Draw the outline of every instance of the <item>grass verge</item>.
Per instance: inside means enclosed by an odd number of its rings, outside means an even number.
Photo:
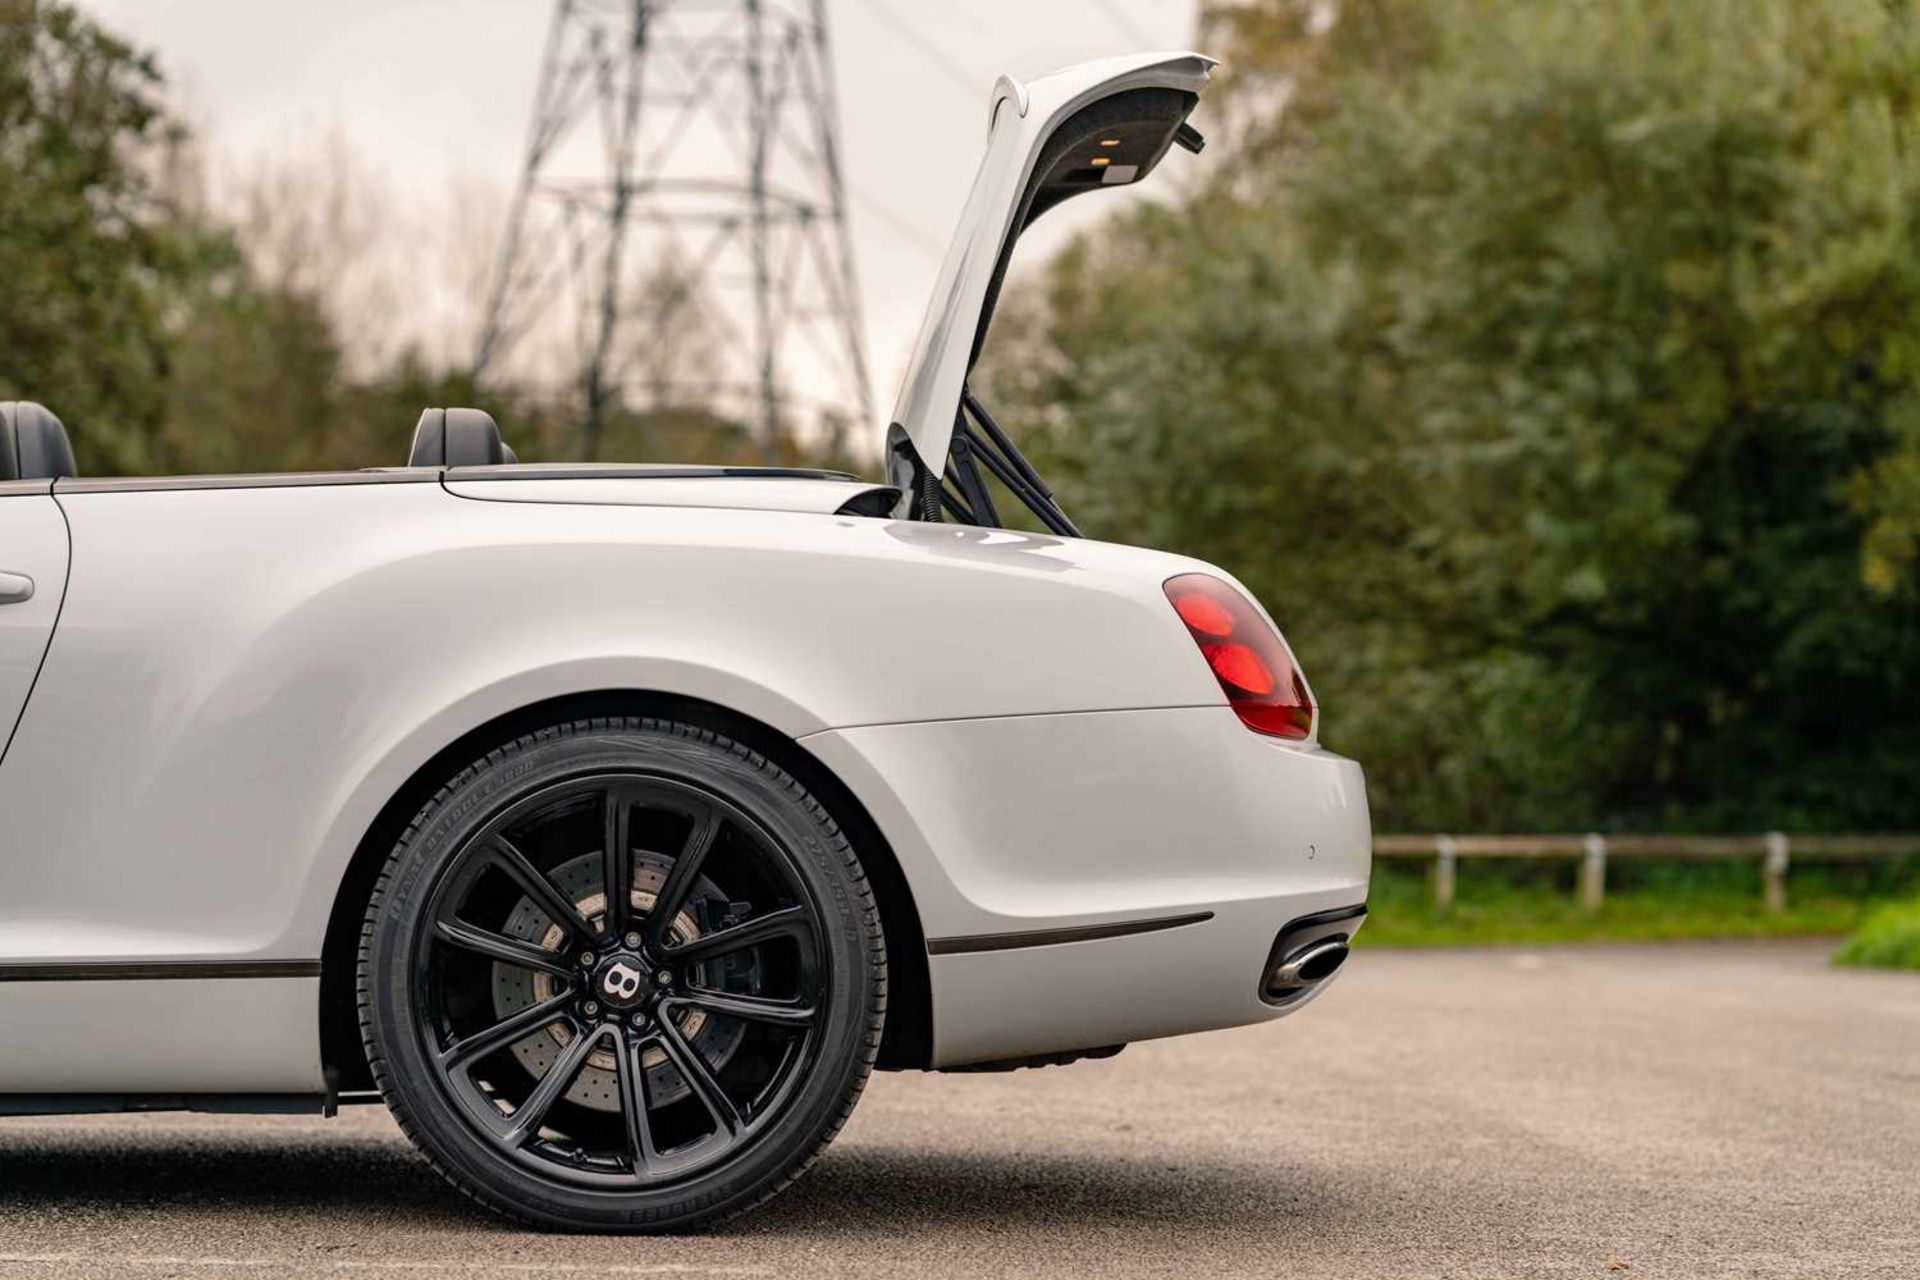
[[[1368,923],[1358,936],[1360,945],[1406,947],[1846,934],[1895,910],[1886,901],[1920,893],[1920,859],[1895,859],[1869,865],[1809,865],[1790,873],[1787,911],[1774,916],[1763,908],[1759,867],[1743,863],[1658,863],[1620,859],[1609,867],[1608,894],[1599,910],[1588,912],[1575,899],[1575,864],[1464,859],[1458,871],[1454,906],[1443,913],[1433,906],[1427,863],[1384,857],[1375,861]],[[1908,956],[1920,955],[1920,903],[1908,903],[1903,918]],[[1889,923],[1884,936],[1896,937],[1901,926]]]
[[[1920,898],[1912,901],[1885,904],[1871,912],[1833,958],[1837,964],[1892,968],[1920,971]]]

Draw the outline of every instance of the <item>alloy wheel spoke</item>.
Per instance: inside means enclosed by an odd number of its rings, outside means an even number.
[[[509,876],[553,922],[570,931],[578,938],[592,939],[593,932],[572,901],[510,841],[503,836],[495,835],[489,838],[486,852],[491,862]]]
[[[718,1132],[730,1136],[738,1133],[744,1122],[739,1110],[700,1053],[668,1018],[658,1023],[658,1040],[673,1064],[714,1121]]]
[[[650,1099],[642,1053],[652,1037],[620,1031],[617,1047],[617,1062],[622,1111],[626,1126],[629,1150],[634,1172],[638,1176],[661,1164],[661,1157],[653,1136],[649,1110]]]
[[[510,1044],[562,1017],[572,997],[564,993],[522,1010],[480,1031],[468,1035],[441,1052],[441,1063],[445,1069],[452,1071],[505,1045]]]
[[[435,882],[415,935],[412,987],[425,1049],[443,1087],[452,1089],[478,1142],[572,1186],[654,1188],[725,1161],[792,1097],[822,1051],[818,1029],[835,999],[825,963],[822,928],[790,848],[719,791],[626,768],[611,768],[529,792],[500,807]],[[649,993],[624,990],[625,973],[610,993],[592,980],[619,959],[652,970]],[[612,1099],[576,1109],[569,1098],[595,1075],[594,1060],[610,1067]],[[504,1014],[486,986],[489,969],[539,1002]],[[633,880],[656,850],[664,865],[650,908],[636,906]],[[704,1018],[721,1033],[694,1037],[687,1029]],[[606,906],[584,909],[580,900],[603,893]]]
[[[724,821],[718,808],[709,808],[696,822],[684,846],[675,859],[648,915],[645,934],[648,945],[658,950],[665,948],[671,922],[683,906]]]
[[[578,1075],[589,1054],[613,1030],[609,1026],[590,1031],[580,1031],[562,1050],[525,1100],[509,1117],[511,1122],[503,1140],[510,1146],[518,1146],[538,1131],[546,1115]]]
[[[812,937],[812,926],[807,908],[796,906],[775,910],[674,947],[665,948],[662,953],[676,962],[693,964],[779,938],[791,937],[804,942]]]
[[[541,972],[571,981],[577,976],[567,967],[563,957],[529,943],[471,925],[456,919],[442,918],[434,922],[434,932],[438,939],[451,945],[503,963]]]
[[[669,1002],[670,1007],[685,1006],[740,1019],[782,1026],[804,1026],[813,1023],[819,1013],[816,1006],[800,1001],[731,994],[695,988]]]
[[[632,917],[633,864],[631,842],[631,817],[634,805],[633,797],[621,786],[608,787],[603,797],[603,876],[606,905],[605,932],[609,937],[617,937],[624,933]]]

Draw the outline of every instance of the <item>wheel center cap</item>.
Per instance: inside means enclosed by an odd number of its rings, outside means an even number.
[[[612,1008],[625,1009],[641,1004],[654,993],[649,968],[636,954],[624,951],[615,953],[606,959],[595,972],[592,982],[593,993]]]

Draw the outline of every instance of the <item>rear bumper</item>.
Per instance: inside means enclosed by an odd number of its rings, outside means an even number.
[[[871,726],[812,735],[803,741],[866,804],[902,864],[930,943],[935,1066],[1092,1047],[1266,1020],[1306,1002],[1270,1003],[1261,993],[1276,935],[1293,920],[1364,903],[1372,855],[1364,783],[1356,763],[1317,748],[1288,745],[1250,733],[1225,706]],[[1172,921],[1185,923],[1111,936],[1117,929]]]
[[[1337,974],[1284,1002],[1267,1002],[1261,995],[1271,950],[1294,905],[1284,898],[1219,904],[1211,919],[1175,929],[1120,938],[932,958],[936,1067],[1110,1045],[1271,1020],[1295,1011],[1337,981]]]

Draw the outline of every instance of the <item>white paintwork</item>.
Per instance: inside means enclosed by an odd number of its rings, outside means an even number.
[[[948,1066],[1119,1044],[1255,1023],[1290,1015],[1338,981],[1338,974],[1313,989],[1304,1000],[1280,1010],[1261,1002],[1255,990],[1280,924],[1306,913],[1300,896],[1286,895],[1269,899],[1218,903],[1212,920],[1167,931],[1030,949],[941,956],[930,961],[935,1010],[935,1066]],[[1326,906],[1348,905],[1357,899],[1351,896]]]
[[[1235,721],[1160,589],[1167,576],[1206,567],[1186,558],[1089,541],[848,517],[703,508],[466,501],[428,483],[68,494],[60,499],[73,531],[75,568],[61,624],[0,783],[7,858],[0,865],[0,963],[316,957],[343,869],[382,804],[445,744],[506,711],[552,697],[602,689],[654,690],[702,698],[759,718],[814,749],[875,813],[901,857],[930,935],[1096,921],[1126,913],[1279,891],[1243,837],[1287,807],[1220,809],[1223,860],[1197,879],[1144,844],[1118,852],[1089,813],[1130,804],[1129,826],[1151,831],[1149,795],[1175,796],[1228,768],[1240,781],[1211,795],[1310,795],[1321,758],[1250,735]],[[1186,716],[1070,715],[1146,707],[1206,708]],[[20,984],[0,983],[0,1017],[16,1015]],[[71,1048],[50,1034],[38,1039],[49,1061]],[[1012,840],[1022,822],[1045,841]],[[938,733],[870,728],[920,723]]]
[[[933,1028],[940,1063],[1087,1047],[1277,1016],[1254,992],[1275,932],[1298,915],[1363,901],[1371,855],[1359,768],[1316,747],[1256,736],[1239,723],[1161,589],[1171,575],[1215,569],[1184,557],[1082,540],[831,514],[875,485],[802,478],[534,473],[532,480],[423,469],[295,486],[0,489],[0,568],[68,585],[0,611],[0,720],[24,694],[27,658],[41,671],[0,772],[0,972],[0,1091],[295,1091],[318,1088],[316,981],[310,978],[19,980],[20,965],[316,959],[349,861],[383,806],[443,748],[500,716],[552,698],[618,689],[698,698],[761,721],[809,750],[869,811],[896,853],[928,938],[1046,930],[1206,911],[1211,920],[1162,933],[932,958]],[[1060,118],[1101,94],[1148,84],[1198,89],[1210,63],[1192,54],[1120,60],[997,90],[990,148],[901,400],[924,456],[942,457],[984,285],[1030,160]]]
[[[829,514],[868,494],[893,492],[886,486],[857,481],[738,477],[537,479],[533,480],[471,479],[449,475],[446,490],[460,497],[497,501],[729,508],[805,512]]]
[[[268,978],[23,982],[0,983],[0,1093],[321,1093],[324,1089],[315,1012],[319,983],[316,978]],[[60,1046],[60,1054],[48,1053],[48,1044]]]
[[[1102,98],[1138,88],[1164,87],[1199,93],[1207,82],[1214,60],[1191,52],[1129,55],[1078,65],[1024,84],[1003,76],[992,93],[986,151],[924,314],[892,418],[911,440],[921,460],[933,468],[943,467],[985,300],[1004,243],[1016,230],[1013,224],[1024,189],[1046,140],[1071,114]]]
[[[428,483],[67,495],[76,567],[64,617],[0,785],[11,857],[0,871],[0,960],[314,957],[340,870],[385,799],[447,742],[505,712],[551,697],[603,689],[643,689],[694,696],[749,714],[797,738],[829,727],[1128,706],[1217,703],[1220,694],[1166,605],[1158,582],[1195,562],[1104,544],[878,520],[723,510],[463,501]],[[177,859],[191,854],[196,875],[182,877]]]
[[[0,761],[4,754],[52,633],[65,584],[68,552],[67,532],[59,511],[42,481],[36,494],[26,484],[0,485],[0,574],[32,580],[31,594],[25,599],[0,604]]]
[[[1360,767],[1340,756],[1251,734],[1225,706],[881,725],[812,735],[802,742],[860,795],[910,875],[926,933],[931,938],[1030,931],[1212,911],[1214,920],[1161,933],[1004,952],[934,956],[936,1060],[948,1064],[1175,1034],[1280,1016],[1255,993],[1262,966],[1280,926],[1303,915],[1363,901],[1372,846]]]
[[[801,741],[856,789],[910,873],[926,932],[932,937],[1029,931],[1206,910],[1221,901],[1330,894],[1349,904],[1363,897],[1371,845],[1359,768],[1341,756],[1252,734],[1224,705],[1170,709],[988,718],[871,726],[810,735]]]

